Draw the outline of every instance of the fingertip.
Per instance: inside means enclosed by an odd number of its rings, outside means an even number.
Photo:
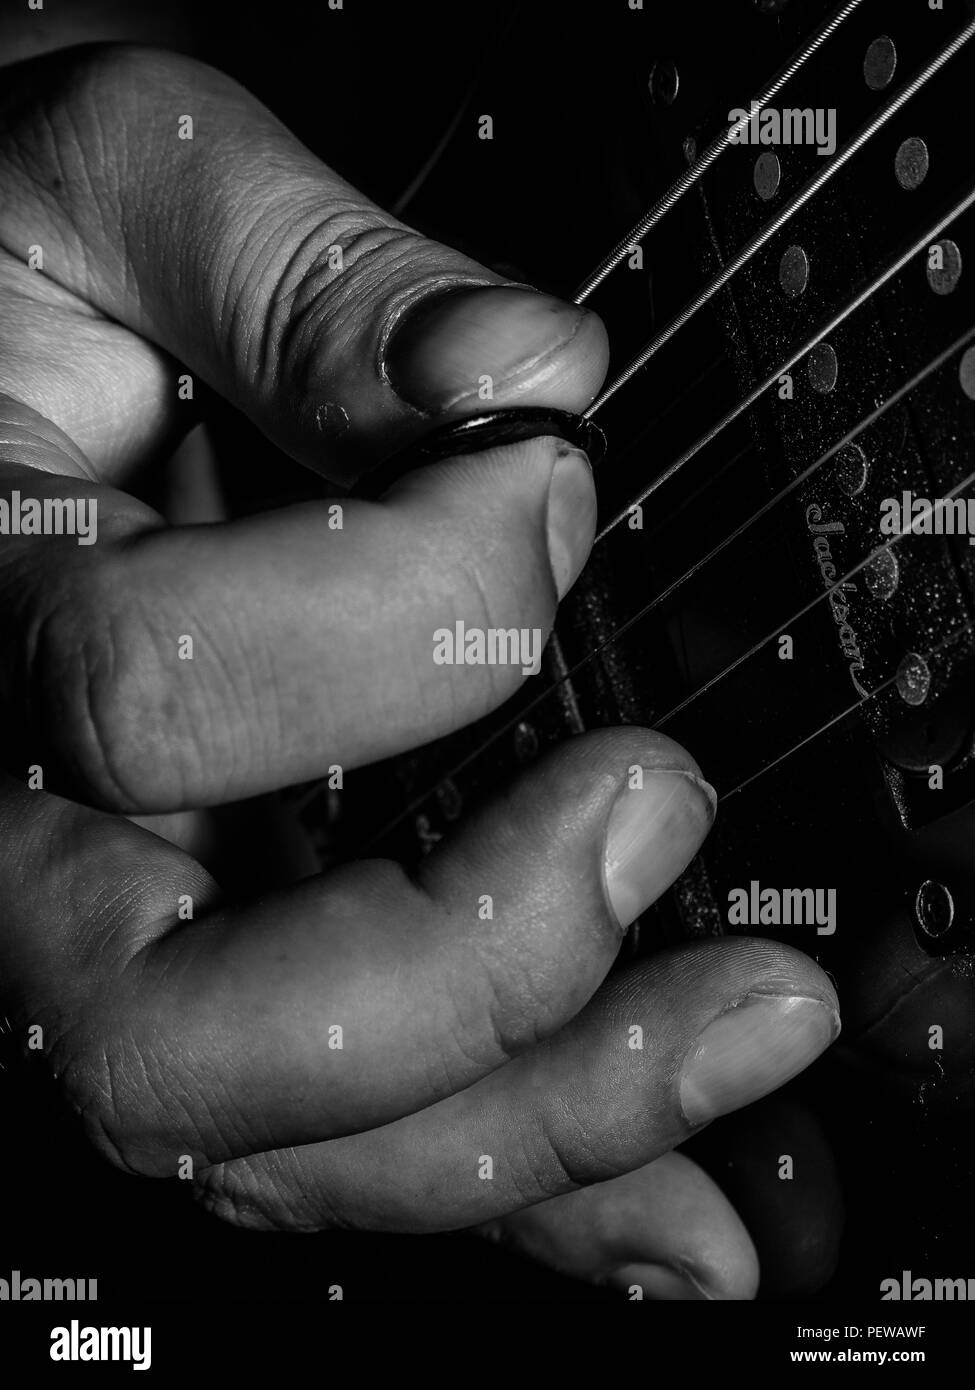
[[[718,1259],[711,1259],[709,1251],[697,1255],[692,1259],[676,1260],[671,1264],[631,1263],[612,1271],[606,1280],[610,1286],[626,1293],[631,1300],[644,1299],[655,1301],[752,1301],[756,1298],[759,1282],[759,1265],[754,1249],[747,1237],[731,1252],[723,1252]]]
[[[402,510],[418,528],[434,528],[442,550],[448,532],[463,537],[463,554],[479,559],[480,574],[507,582],[516,577],[524,593],[526,613],[542,601],[548,624],[554,615],[554,601],[560,601],[576,581],[588,560],[596,530],[597,502],[592,472],[586,453],[554,435],[543,435],[434,463],[412,471],[393,485],[385,495],[382,504]]]
[[[596,496],[589,460],[581,450],[554,441],[556,455],[548,492],[546,529],[549,559],[558,599],[562,599],[578,578],[588,560],[596,530],[597,508]]]

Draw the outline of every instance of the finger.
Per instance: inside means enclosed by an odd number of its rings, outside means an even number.
[[[482,1228],[482,1233],[569,1276],[615,1288],[631,1299],[679,1301],[752,1299],[758,1286],[759,1268],[754,1246],[740,1217],[716,1183],[690,1159],[679,1153],[669,1153],[633,1171],[523,1209]]]
[[[321,163],[236,82],[182,55],[123,45],[67,50],[7,70],[0,175],[8,194],[0,208],[0,243],[26,256],[28,247],[43,247],[43,273],[109,319],[149,339],[237,405],[292,455],[347,482],[371,459],[425,430],[431,417],[460,415],[485,405],[540,404],[580,410],[594,398],[608,362],[605,333],[595,314],[507,282],[460,254],[429,241],[371,204]],[[28,375],[10,392],[43,412]],[[71,421],[55,414],[55,422],[71,434]]]
[[[834,1039],[840,1025],[832,985],[816,964],[792,949],[756,939],[728,938],[665,954],[608,979],[587,1006],[558,1033],[457,1095],[368,1133],[217,1165],[202,1176],[201,1198],[215,1213],[248,1226],[312,1229],[332,1223],[397,1230],[438,1230],[477,1224],[594,1181],[603,1181],[654,1160],[714,1118],[757,1100],[809,1065]]]
[[[681,873],[710,826],[712,796],[686,753],[662,736],[623,728],[571,741],[555,751],[428,858],[415,882],[390,862],[358,863],[248,905],[221,905],[215,885],[180,852],[133,825],[13,786],[2,803],[4,924],[0,940],[0,981],[17,983],[17,1015],[51,1033],[59,1071],[100,1146],[137,1171],[172,1175],[183,1153],[199,1163],[376,1125],[464,1088],[565,1022],[592,995],[616,956],[624,926]],[[642,787],[631,787],[633,767],[646,763]]]
[[[116,811],[163,812],[233,801],[385,757],[465,726],[504,702],[539,665],[558,602],[585,563],[595,528],[595,495],[586,457],[549,437],[437,466],[401,482],[382,504],[311,502],[219,525],[166,528],[153,510],[107,487],[36,471],[41,445],[21,409],[22,455],[35,469],[0,463],[0,486],[14,514],[24,503],[84,508],[89,536],[10,535],[0,557],[0,578],[9,600],[0,621],[6,661],[0,684],[8,767],[18,775],[40,764],[50,788]]]

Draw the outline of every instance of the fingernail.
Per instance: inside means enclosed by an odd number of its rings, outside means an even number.
[[[704,1288],[683,1272],[665,1265],[653,1264],[631,1264],[614,1270],[607,1280],[611,1285],[631,1295],[634,1288],[640,1288],[645,1299],[659,1301],[714,1301]]]
[[[488,384],[493,396],[501,386],[523,376],[527,378],[544,369],[545,360],[573,337],[587,312],[554,297],[519,288],[491,286],[450,292],[420,304],[396,326],[385,352],[384,365],[388,381],[403,399],[425,410],[442,410],[472,396],[490,403],[491,397],[483,394]]]
[[[608,899],[621,928],[627,928],[660,894],[674,882],[699,849],[713,821],[716,799],[714,789],[698,775],[681,769],[631,769],[609,817],[604,864]]]
[[[680,1083],[680,1103],[686,1121],[697,1126],[753,1102],[777,1088],[811,1064],[828,1047],[840,1031],[840,1018],[831,1004],[814,997],[751,994],[709,1023],[685,1060]]]
[[[559,599],[569,590],[585,565],[591,548],[596,526],[596,499],[589,462],[584,452],[566,445],[560,445],[549,486],[547,509],[547,540],[550,563]]]

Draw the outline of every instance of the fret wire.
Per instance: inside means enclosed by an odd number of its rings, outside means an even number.
[[[896,673],[873,690],[827,722],[766,765],[745,779],[728,792],[721,794],[718,798],[719,804],[738,794],[750,785],[803,748],[828,733],[830,729],[837,725],[888,689],[897,681]],[[947,647],[967,634],[969,629],[959,628],[926,654],[924,660],[929,661]]]
[[[975,34],[974,19],[930,63],[853,137],[768,223],[751,237],[734,257],[673,320],[655,335],[584,413],[587,418],[595,414],[682,328],[756,255],[758,251],[878,133]]]
[[[576,291],[573,302],[580,304],[602,283],[638,242],[652,230],[732,143],[732,138],[753,119],[750,114],[721,133],[712,143],[674,183],[582,283]],[[819,34],[775,76],[769,86],[751,105],[763,109],[860,5],[864,0],[849,0],[830,19]]]
[[[705,447],[711,443],[754,404],[820,342],[840,325],[886,283],[903,269],[909,261],[923,250],[948,226],[965,212],[975,201],[975,189],[932,226],[905,252],[860,292],[835,316],[824,325],[747,396],[740,401],[655,478],[612,519],[603,526],[595,538],[594,544],[603,540],[630,515],[634,507],[643,503],[679,472]]]

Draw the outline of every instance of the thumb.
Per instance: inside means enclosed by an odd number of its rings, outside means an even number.
[[[228,77],[183,55],[125,45],[67,50],[7,69],[0,148],[0,180],[10,192],[0,211],[0,244],[45,247],[44,274],[171,354],[242,410],[286,451],[344,483],[352,482],[366,464],[428,431],[430,422],[493,406],[538,405],[580,411],[595,397],[607,365],[606,333],[595,314],[510,282],[460,254],[426,239],[369,202],[312,155],[258,101]]]

